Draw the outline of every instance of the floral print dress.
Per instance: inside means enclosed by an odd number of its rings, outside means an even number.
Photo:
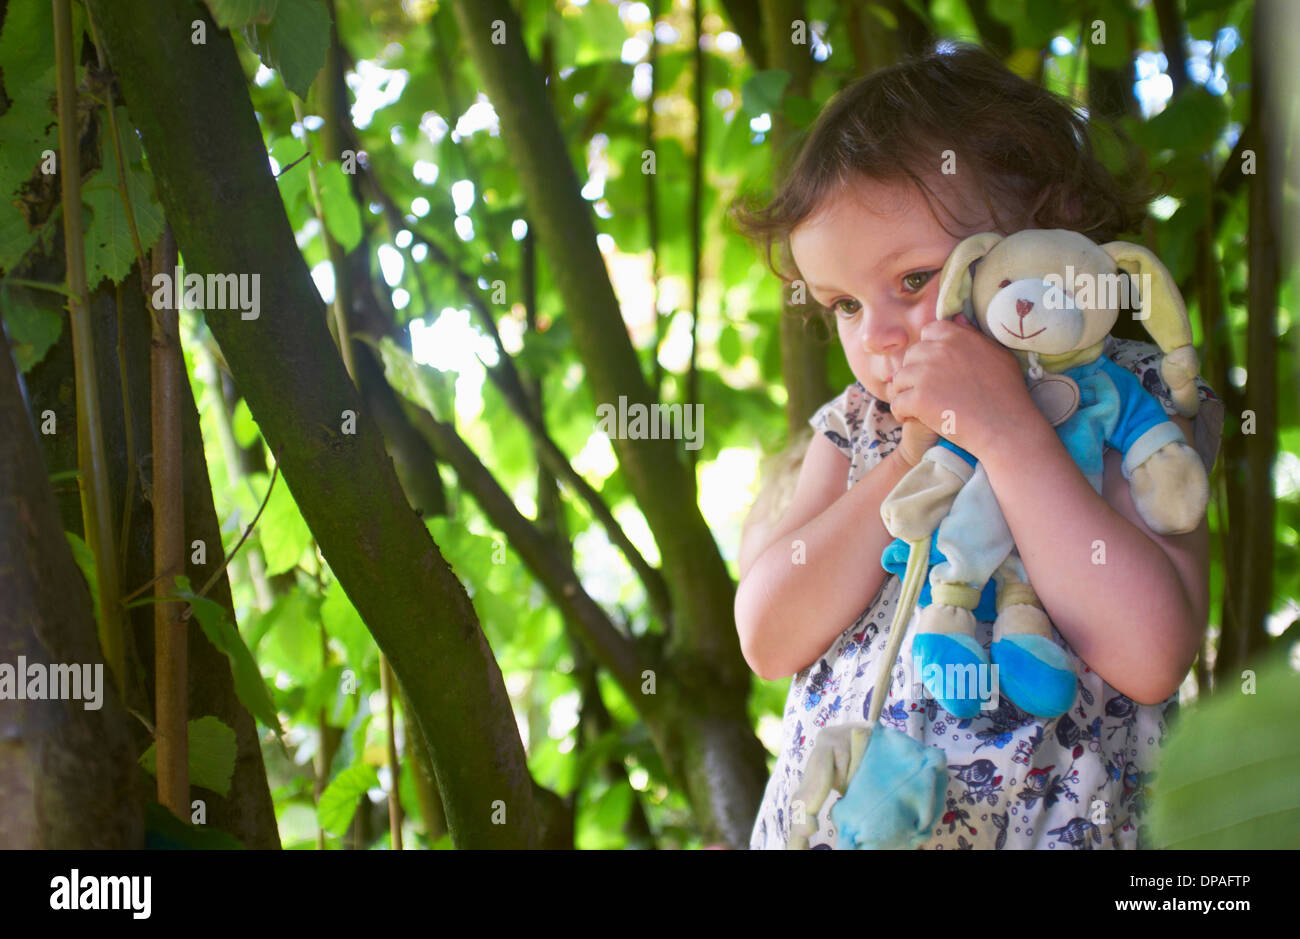
[[[911,668],[910,634],[894,669],[881,721],[946,754],[949,779],[941,820],[922,849],[1078,849],[1143,847],[1143,820],[1160,745],[1177,708],[1177,693],[1157,706],[1141,706],[1110,686],[1083,663],[1054,628],[1051,635],[1063,647],[1080,681],[1073,709],[1057,719],[1034,718],[1002,696],[998,707],[969,720],[958,720],[920,690]],[[830,726],[865,722],[900,587],[899,577],[890,574],[864,613],[813,663],[793,677],[784,711],[782,745],[750,838],[752,849],[785,848],[790,830],[789,806],[821,731]],[[855,382],[809,420],[851,460],[846,486],[850,488],[898,444],[902,429],[887,407]],[[1107,338],[1103,354],[1134,373],[1171,416],[1176,412],[1157,367],[1162,352],[1153,344]],[[1223,406],[1208,385],[1197,379],[1201,408],[1194,422],[1196,447],[1208,469],[1214,464],[1223,420]],[[818,829],[808,842],[811,848],[835,848],[836,837],[829,813],[842,794],[833,789],[817,816]],[[979,622],[975,637],[988,649],[993,622]]]

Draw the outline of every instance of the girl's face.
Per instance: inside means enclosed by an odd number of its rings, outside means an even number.
[[[791,252],[812,298],[832,312],[848,362],[855,377],[874,397],[889,403],[888,384],[902,363],[905,351],[918,339],[922,327],[935,319],[939,272],[952,249],[965,235],[993,229],[987,217],[978,226],[952,236],[938,223],[920,192],[911,183],[889,184],[863,179],[848,184],[790,234]],[[934,181],[927,182],[948,205],[950,195],[961,196]]]

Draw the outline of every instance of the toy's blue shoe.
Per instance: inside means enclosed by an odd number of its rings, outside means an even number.
[[[1077,690],[1077,680],[1064,651],[1052,639],[1032,634],[1017,634],[1003,637],[993,642],[990,649],[991,658],[997,666],[1000,689],[1020,709],[1037,717],[1054,718],[1066,713],[1074,703]]]
[[[944,808],[948,779],[945,755],[941,749],[926,746],[896,729],[878,724],[874,728],[861,762],[844,795],[831,809],[830,818],[836,829],[838,845],[842,848],[877,850],[916,848],[931,836]]]
[[[969,719],[978,715],[984,702],[988,700],[992,690],[989,674],[989,658],[982,646],[971,636],[960,633],[929,633],[917,633],[913,639],[912,652],[922,685],[944,708],[959,719]],[[981,695],[981,684],[989,690],[989,695]]]

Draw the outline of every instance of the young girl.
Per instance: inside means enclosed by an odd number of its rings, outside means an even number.
[[[751,848],[784,848],[790,833],[791,802],[821,730],[865,719],[900,582],[881,568],[881,552],[892,541],[880,517],[881,501],[935,440],[946,409],[959,415],[951,440],[983,462],[1031,581],[1080,682],[1074,708],[1056,720],[1033,718],[1002,697],[997,709],[960,721],[928,697],[917,698],[905,641],[881,720],[945,754],[949,777],[942,819],[923,848],[1131,848],[1141,846],[1141,826],[1162,738],[1177,703],[1177,691],[1202,643],[1208,604],[1208,533],[1205,522],[1189,535],[1158,536],[1148,531],[1133,505],[1117,453],[1107,451],[1102,495],[1084,478],[1029,397],[1017,358],[966,321],[935,322],[937,275],[958,240],[981,231],[1064,228],[1104,243],[1134,229],[1145,195],[1115,182],[1091,153],[1085,118],[978,49],[956,46],[883,70],[842,90],[818,118],[779,193],[767,207],[738,216],[748,234],[785,249],[787,263],[814,301],[832,313],[855,382],[812,416],[813,437],[785,514],[746,524],[735,609],[742,650],[754,671],[768,680],[795,674],[785,708],[782,748],[753,829]],[[1194,424],[1178,416],[1157,368],[1161,351],[1151,343],[1108,338],[1103,352],[1141,378],[1211,468],[1217,450],[1223,407],[1199,378],[1201,410]],[[833,793],[819,813],[811,847],[834,848]],[[980,622],[976,637],[987,649],[993,623]]]

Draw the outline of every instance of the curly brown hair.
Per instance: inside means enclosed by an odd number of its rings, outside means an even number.
[[[945,151],[950,151],[965,177],[968,167],[997,230],[1006,233],[1025,228],[1061,228],[1078,231],[1101,243],[1138,230],[1154,193],[1146,184],[1142,165],[1130,166],[1121,181],[1112,176],[1095,153],[1088,117],[1062,98],[1008,70],[997,58],[976,45],[947,42],[858,80],[837,92],[810,127],[782,184],[767,206],[752,194],[741,195],[727,212],[739,232],[761,247],[768,267],[787,284],[799,276],[789,246],[790,233],[855,176],[886,183],[909,182],[918,187],[939,224],[953,235],[934,209],[937,201],[949,217],[963,224],[924,181],[939,170]],[[781,248],[780,266],[772,261],[773,246]]]

